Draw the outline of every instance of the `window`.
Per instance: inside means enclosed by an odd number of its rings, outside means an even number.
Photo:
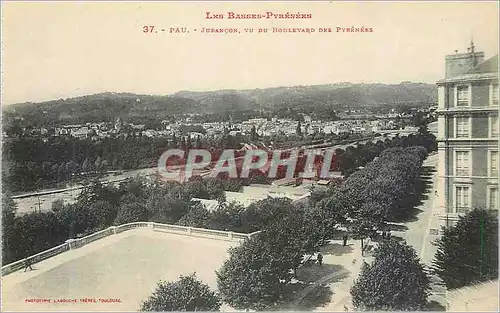
[[[491,95],[490,93],[491,97],[490,97],[491,99],[490,104],[493,106],[498,106],[498,99],[499,85],[497,84],[492,84],[494,85],[490,85]]]
[[[497,187],[491,187],[488,189],[488,193],[487,206],[489,210],[498,210],[499,208],[499,202],[498,204],[499,197],[498,192],[499,192]]]
[[[493,138],[498,138],[499,132],[499,121],[498,116],[490,116],[490,137]]]
[[[490,177],[498,177],[499,173],[498,168],[499,158],[499,152],[497,151],[489,151],[489,170],[488,172]]]
[[[457,117],[456,120],[456,138],[469,138],[470,132],[470,118],[468,117]]]
[[[467,212],[470,207],[470,196],[469,198],[470,187],[468,186],[457,186],[455,192],[455,205],[457,212]]]
[[[470,174],[469,151],[456,151],[456,168],[455,175],[458,176],[469,176]]]
[[[457,86],[457,106],[460,107],[464,107],[469,106],[469,87],[467,86]]]

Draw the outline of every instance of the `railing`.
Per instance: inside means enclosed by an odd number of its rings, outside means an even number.
[[[133,223],[129,223],[120,225],[115,227],[115,233],[119,233],[128,230],[141,227],[149,227],[149,223],[147,222],[135,222]]]
[[[184,226],[175,225],[167,224],[156,223],[152,223],[152,228],[157,230],[164,231],[169,233],[184,234],[188,234],[188,232],[189,228]]]
[[[27,258],[2,266],[2,275],[9,274],[25,267],[27,259],[30,264],[34,264],[69,250],[79,248],[92,242],[108,236],[132,229],[139,228],[149,228],[156,231],[161,231],[169,233],[208,238],[231,241],[241,241],[252,237],[261,232],[259,231],[248,234],[198,228],[175,225],[150,222],[135,222],[116,226],[112,226],[108,228],[78,239],[68,239],[65,243],[41,252]]]
[[[89,235],[81,238],[75,239],[71,239],[66,242],[70,244],[70,248],[78,248],[83,246],[87,244],[100,239],[108,236],[112,234],[114,234],[113,228],[108,228]]]
[[[190,227],[175,225],[155,223],[150,223],[150,227],[157,231],[161,231],[169,233],[189,235],[190,236],[209,238],[216,239],[232,241],[239,241],[243,240],[248,239],[260,232],[260,231],[248,234],[208,229]]]
[[[61,253],[69,250],[71,246],[67,243],[62,244],[29,257],[27,259],[31,264],[39,262]],[[2,276],[20,269],[24,268],[25,266],[26,259],[22,259],[4,266],[2,266]]]

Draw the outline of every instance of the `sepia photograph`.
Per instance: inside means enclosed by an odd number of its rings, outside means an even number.
[[[1,260],[1,312],[134,312],[193,311],[248,312],[293,311],[308,312],[414,311],[499,312],[499,146],[499,1],[15,1],[1,1]]]

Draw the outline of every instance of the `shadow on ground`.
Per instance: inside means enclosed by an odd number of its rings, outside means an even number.
[[[341,244],[335,243],[331,243],[326,245],[321,248],[321,252],[325,255],[329,255],[340,256],[344,254],[352,252],[354,250],[351,245],[353,244],[349,244],[345,246]]]
[[[427,311],[446,311],[445,305],[444,307],[441,303],[440,303],[436,301],[430,301],[427,306]]]
[[[387,223],[385,227],[385,230],[392,231],[404,231],[408,230],[408,227],[405,225],[401,224]]]
[[[318,307],[323,307],[330,303],[333,293],[329,287],[324,284],[315,286],[311,288],[312,285],[300,282],[296,282],[287,286],[287,290],[283,304],[273,308],[267,309],[271,311],[311,311]],[[301,294],[308,288],[310,288],[305,296]]]
[[[333,277],[324,281],[321,281],[321,283],[331,283],[336,282],[348,276],[349,272],[345,267],[341,265],[323,264],[324,265],[312,264],[314,265],[300,267],[297,271],[297,279],[304,283],[312,283],[324,278],[329,275],[332,275]],[[341,272],[346,274],[334,275],[334,273],[339,273]]]
[[[307,295],[293,310],[300,311],[311,311],[318,307],[322,307],[327,305],[331,300],[333,293],[328,286],[317,286],[310,292]]]

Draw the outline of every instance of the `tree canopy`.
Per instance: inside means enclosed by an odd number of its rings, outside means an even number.
[[[222,302],[216,292],[210,290],[209,286],[197,279],[195,273],[188,276],[180,276],[180,280],[173,282],[168,282],[160,281],[153,293],[147,300],[143,301],[141,307],[141,311],[153,311],[157,312],[162,311],[219,311]]]
[[[394,240],[384,241],[374,254],[375,259],[372,264],[365,263],[362,267],[360,275],[351,289],[352,302],[356,309],[375,311],[379,310],[396,311],[418,311],[424,309],[427,303],[428,292],[430,287],[430,281],[427,275],[424,267],[420,262],[413,248],[405,243],[401,243]]]
[[[441,238],[437,240],[437,244],[438,250],[433,261],[433,270],[445,283],[448,288],[458,288],[473,283],[498,277],[498,221],[496,216],[491,212],[479,209],[475,209],[460,218],[456,225],[444,229],[444,233]]]

